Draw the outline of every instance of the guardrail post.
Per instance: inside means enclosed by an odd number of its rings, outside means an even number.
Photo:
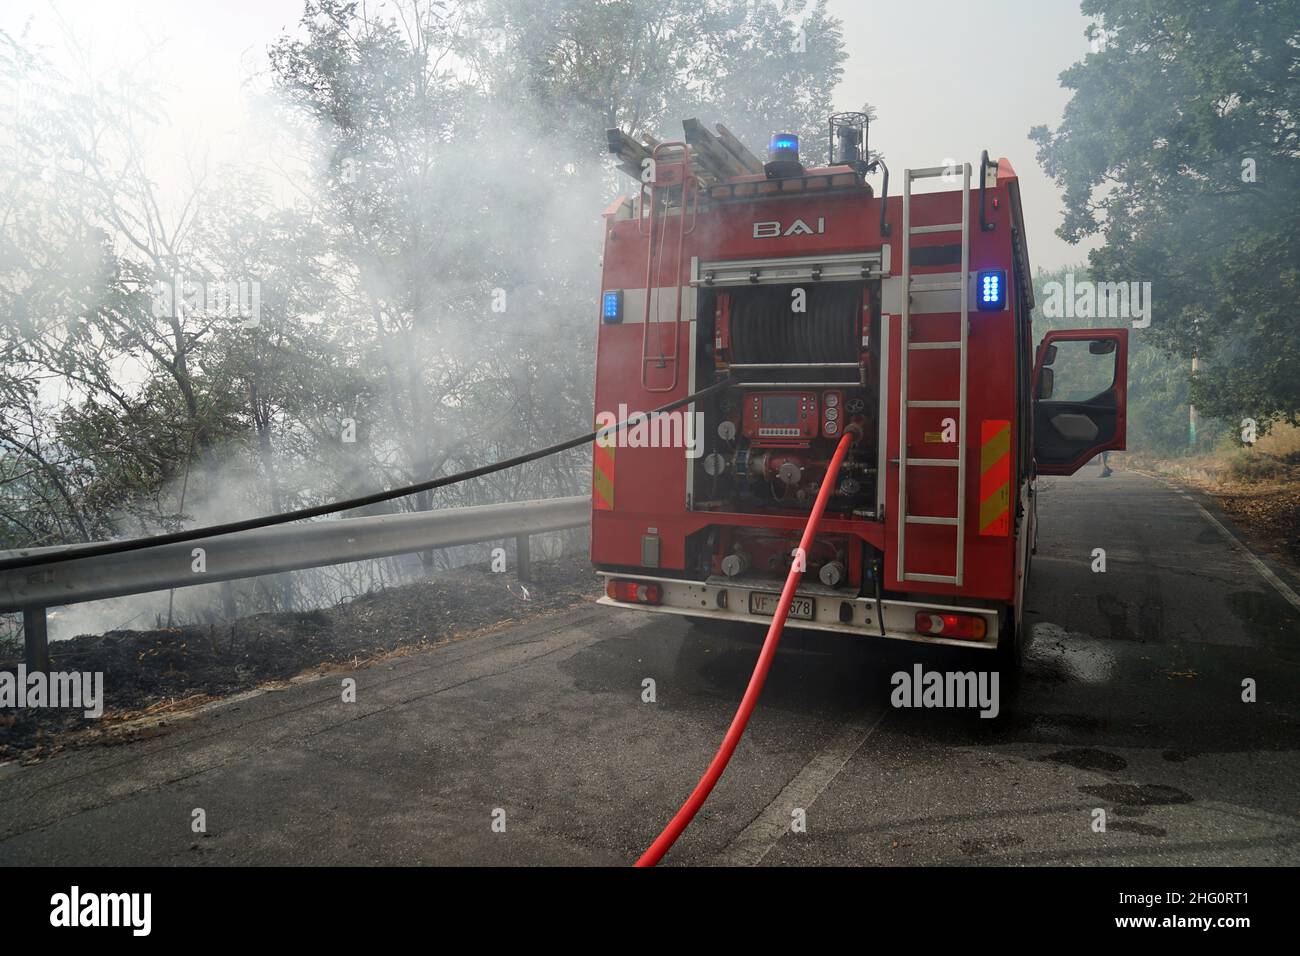
[[[516,552],[517,578],[521,581],[531,581],[531,568],[529,544],[529,534],[516,536]]]
[[[220,597],[225,620],[232,621],[238,617],[238,613],[233,584],[230,580],[220,582]]]
[[[46,608],[42,607],[27,607],[22,610],[23,618],[24,642],[26,667],[29,672],[48,673],[50,668]]]

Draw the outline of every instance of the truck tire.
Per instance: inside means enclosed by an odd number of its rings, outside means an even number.
[[[1008,605],[1007,621],[1002,626],[998,639],[996,654],[1002,681],[1010,693],[1018,689],[1022,673],[1027,645],[1027,635],[1023,618],[1023,611],[1029,592],[1033,562],[1030,558],[1031,551],[1025,558],[1024,578],[1020,592],[1018,604]]]
[[[995,653],[996,665],[1000,674],[1000,687],[1009,695],[1013,694],[1019,689],[1023,668],[1025,652],[1025,638],[1022,614],[1023,601],[1021,607],[1011,606],[1006,620],[1001,628]]]

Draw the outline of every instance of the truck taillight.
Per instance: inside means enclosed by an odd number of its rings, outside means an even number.
[[[915,630],[922,634],[972,640],[982,640],[986,636],[987,630],[984,619],[973,615],[933,612],[917,612],[915,622]]]
[[[606,591],[608,597],[614,600],[627,603],[658,604],[662,601],[662,592],[659,584],[620,580],[609,580]]]

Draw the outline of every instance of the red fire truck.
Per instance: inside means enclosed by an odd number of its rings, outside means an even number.
[[[900,195],[889,196],[889,170],[867,150],[868,117],[855,113],[830,117],[825,166],[805,166],[796,136],[777,134],[763,163],[720,124],[715,133],[688,119],[684,141],[641,143],[610,129],[609,149],[641,188],[607,209],[595,387],[597,427],[631,421],[600,436],[594,449],[591,558],[607,585],[603,604],[684,615],[697,620],[762,622],[771,615],[793,560],[806,567],[790,612],[790,626],[930,643],[999,649],[1018,664],[1022,600],[1035,534],[1035,480],[1038,475],[1071,475],[1100,451],[1125,448],[1126,328],[1050,331],[1034,351],[1030,314],[1034,302],[1017,175],[1007,159],[904,171]],[[796,549],[834,448],[848,427],[861,435],[849,451],[811,550]],[[717,385],[699,399],[659,415],[643,414]],[[866,178],[883,172],[880,196]]]

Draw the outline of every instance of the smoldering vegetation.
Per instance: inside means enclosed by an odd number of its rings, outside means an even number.
[[[156,77],[124,68],[98,75],[67,67],[78,59],[36,45],[26,33],[0,35],[0,548],[121,538],[289,510],[448,474],[542,446],[589,428],[602,209],[623,191],[603,154],[606,127],[674,139],[685,116],[725,121],[755,149],[776,128],[818,138],[845,55],[838,25],[820,3],[729,0],[574,2],[567,0],[400,0],[365,4],[312,0],[283,36],[248,38],[265,51],[265,67],[246,78],[247,122],[235,135],[249,147],[238,162],[182,164],[203,151],[169,138],[169,109]],[[470,547],[65,609],[50,619],[54,638],[131,626],[202,625],[234,615],[317,608],[487,555]],[[369,510],[421,510],[582,493],[589,479],[589,456],[581,450]],[[225,69],[195,53],[193,70]]]

